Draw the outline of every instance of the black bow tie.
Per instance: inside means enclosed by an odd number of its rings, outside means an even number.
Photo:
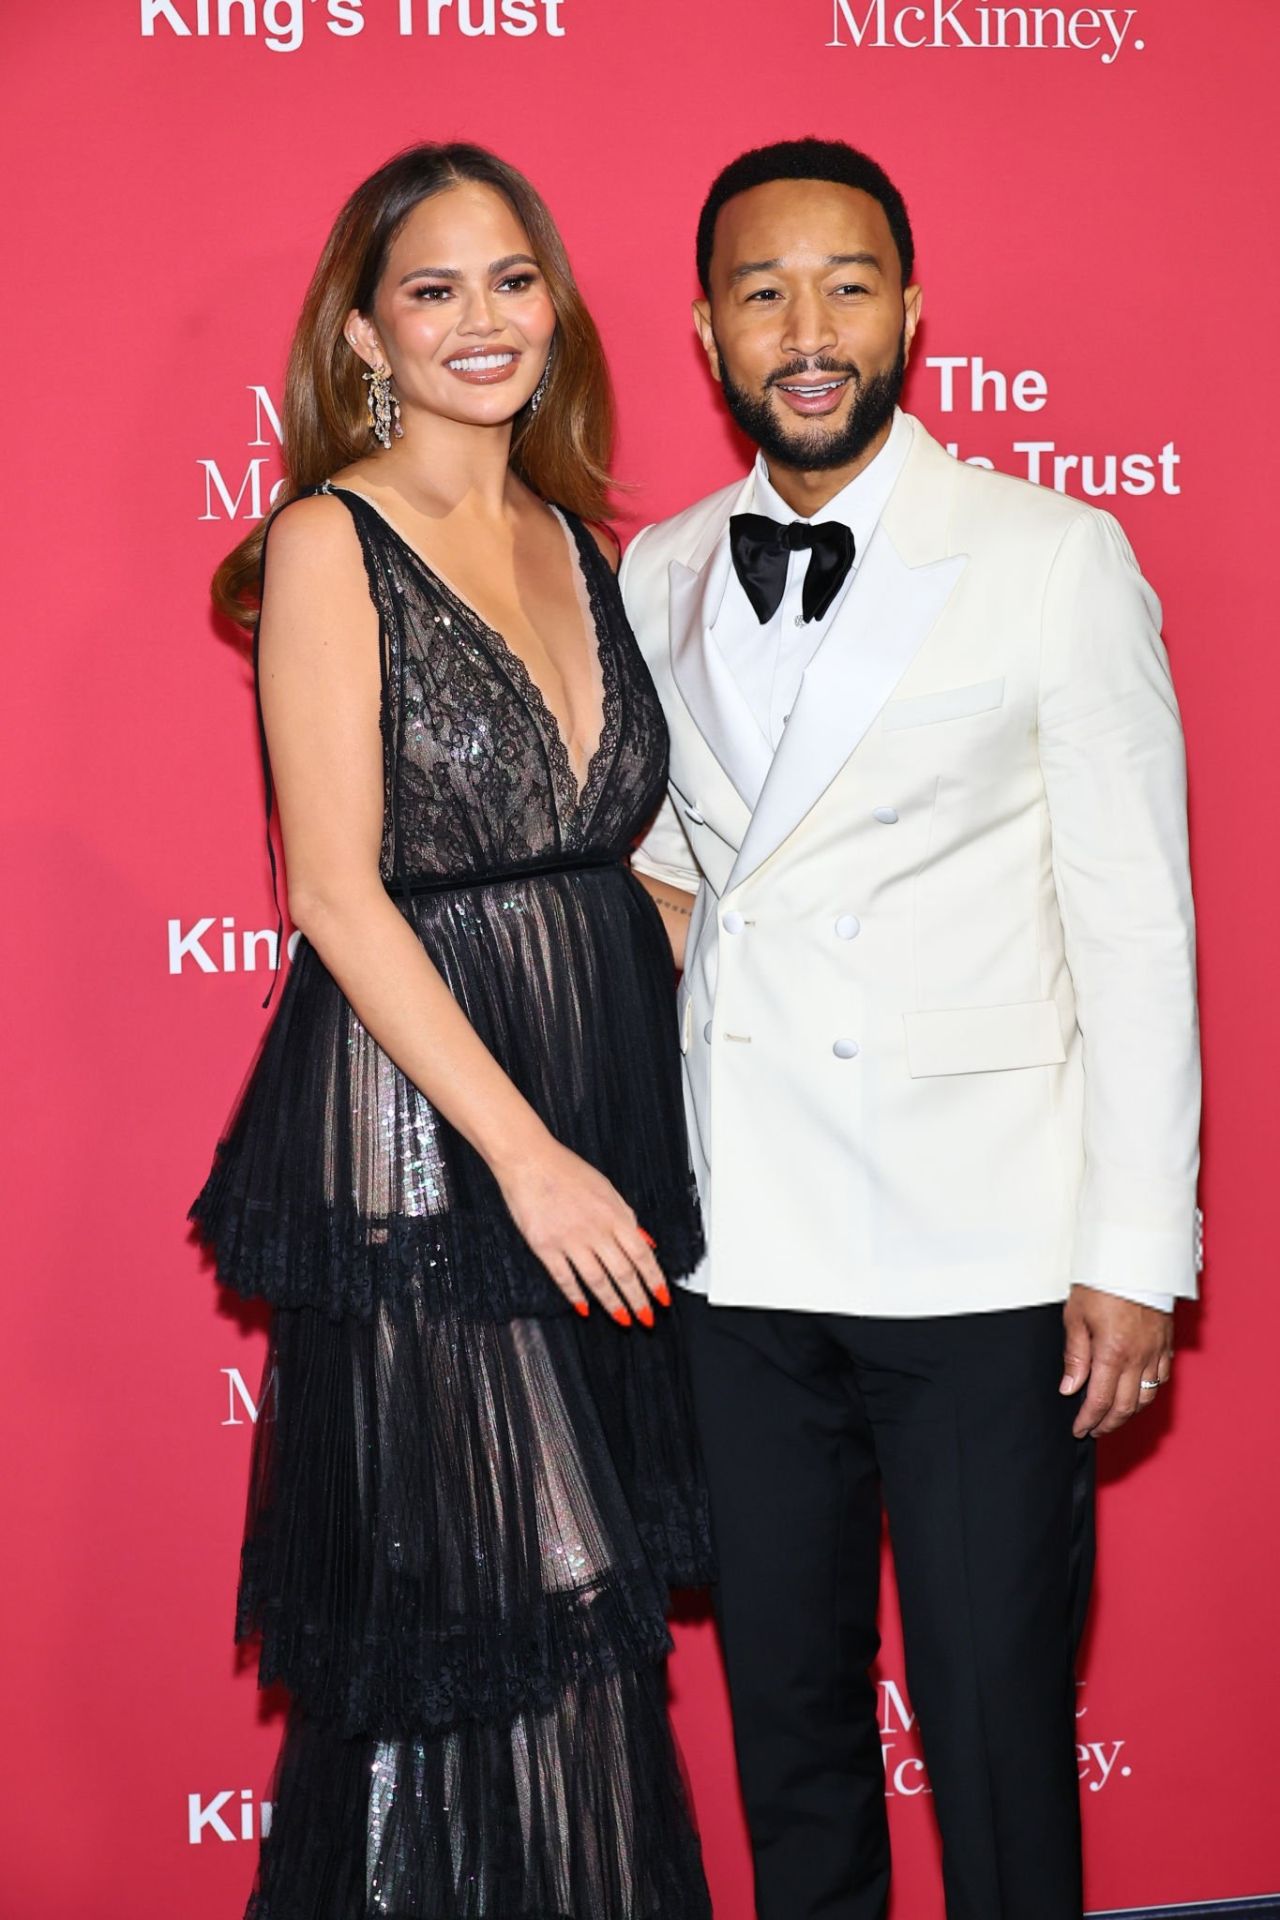
[[[856,557],[854,535],[847,525],[835,521],[813,524],[797,521],[784,525],[760,514],[744,513],[730,518],[730,541],[733,567],[761,624],[771,621],[783,600],[790,553],[808,548],[811,552],[802,589],[802,611],[805,622],[821,618],[832,604]]]

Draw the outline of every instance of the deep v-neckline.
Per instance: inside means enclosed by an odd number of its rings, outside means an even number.
[[[362,491],[326,481],[319,491],[351,495],[368,508],[447,599],[451,600],[497,650],[507,671],[536,720],[547,746],[553,777],[567,803],[564,811],[571,817],[584,816],[597,797],[602,771],[607,768],[617,710],[617,668],[612,647],[603,643],[604,628],[596,589],[574,530],[566,515],[551,503],[547,505],[560,526],[568,548],[572,581],[582,603],[584,638],[594,650],[600,690],[600,719],[595,743],[586,760],[582,780],[578,780],[561,723],[526,661],[507,640],[408,538],[394,522]]]

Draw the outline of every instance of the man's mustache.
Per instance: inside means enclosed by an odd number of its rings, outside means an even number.
[[[828,357],[819,357],[815,359],[796,361],[771,373],[764,382],[764,391],[784,380],[793,380],[813,373],[832,374],[852,377],[856,383],[861,384],[861,373],[854,364],[838,362]]]

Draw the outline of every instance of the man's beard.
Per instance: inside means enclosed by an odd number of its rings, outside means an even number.
[[[736,424],[760,449],[768,461],[800,471],[825,471],[852,464],[891,422],[905,379],[905,329],[892,367],[863,381],[855,367],[826,357],[796,362],[771,374],[759,398],[733,383],[723,354],[717,345],[724,399]],[[769,399],[769,389],[780,382],[816,372],[852,376],[853,398],[842,426],[829,430],[818,424],[788,429],[778,421]]]

